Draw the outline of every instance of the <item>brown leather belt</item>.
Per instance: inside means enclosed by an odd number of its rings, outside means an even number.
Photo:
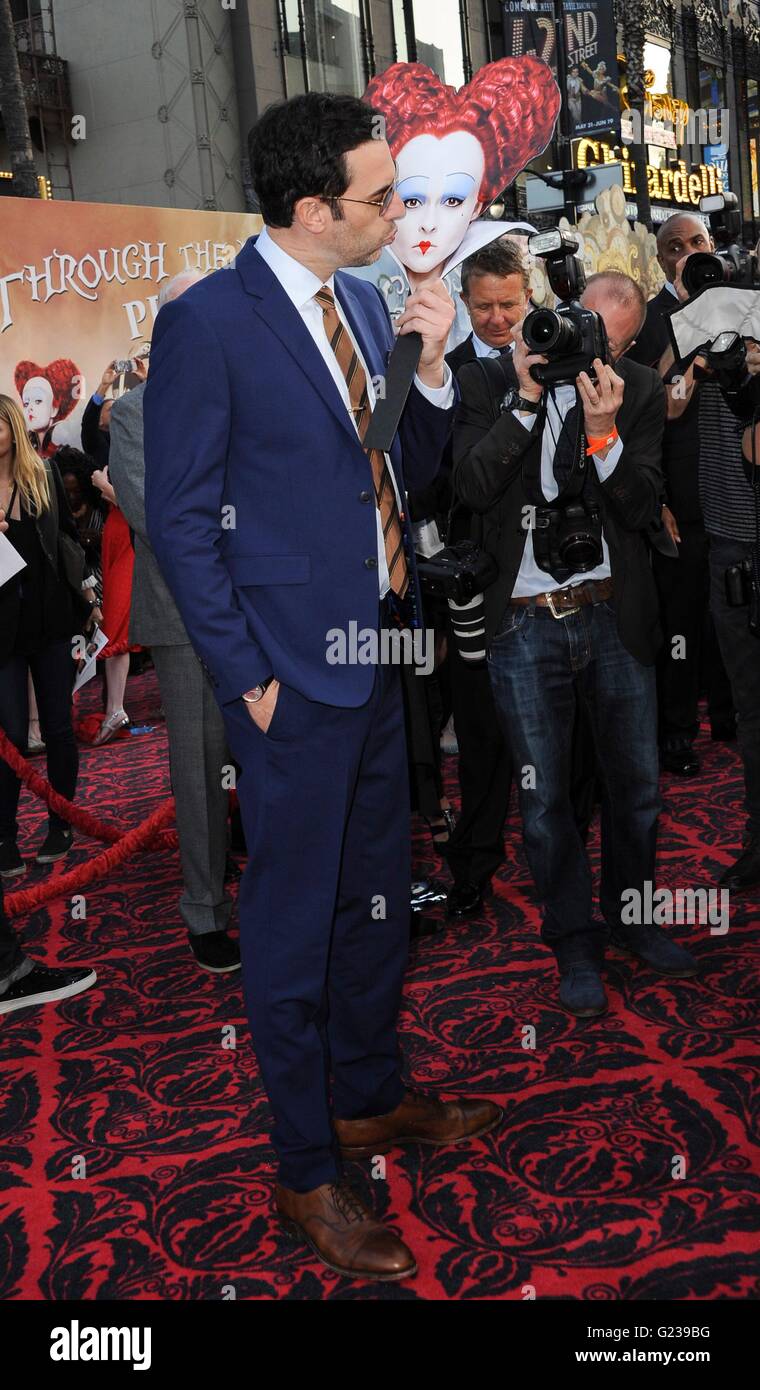
[[[555,619],[578,611],[581,606],[600,602],[610,598],[613,591],[612,578],[603,580],[591,580],[565,588],[532,596],[513,597],[510,601],[510,606],[536,606],[549,609]]]

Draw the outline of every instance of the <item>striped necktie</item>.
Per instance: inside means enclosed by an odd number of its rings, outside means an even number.
[[[369,402],[366,375],[349,335],[337,312],[333,292],[324,285],[314,297],[322,309],[326,335],[348,387],[352,411],[360,440],[364,440],[372,414]],[[409,587],[408,569],[404,550],[402,524],[395,491],[385,455],[378,450],[367,450],[371,466],[377,506],[380,512],[391,588],[401,599]]]

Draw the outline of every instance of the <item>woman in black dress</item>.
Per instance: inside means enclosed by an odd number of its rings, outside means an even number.
[[[48,779],[55,790],[71,801],[74,797],[78,771],[78,752],[72,724],[72,690],[75,673],[71,636],[88,630],[102,617],[90,590],[82,590],[86,563],[56,463],[38,458],[30,444],[20,410],[12,399],[0,394],[0,527],[26,565],[0,586],[0,725],[20,751],[26,747],[28,715],[28,671],[32,674],[37,697],[42,735],[46,746]],[[21,782],[5,761],[0,759],[0,875],[8,878],[26,871],[18,849],[16,816]],[[65,857],[72,845],[72,830],[65,820],[51,810],[46,837],[36,856],[37,862],[49,863]]]

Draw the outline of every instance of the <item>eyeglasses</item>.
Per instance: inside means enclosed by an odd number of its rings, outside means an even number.
[[[348,201],[355,203],[377,207],[380,209],[380,216],[384,215],[388,210],[396,193],[397,185],[395,179],[384,192],[380,198],[376,199],[360,199],[341,197],[336,197],[327,201]]]

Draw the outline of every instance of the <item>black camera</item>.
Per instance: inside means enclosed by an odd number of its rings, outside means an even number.
[[[738,241],[742,231],[742,219],[736,194],[726,193],[703,197],[700,201],[700,211],[707,214],[712,235],[719,248],[716,252],[697,252],[688,257],[682,273],[683,286],[692,298],[703,289],[721,285],[737,288],[760,289],[760,276],[756,258],[742,248]]]
[[[602,532],[601,518],[598,506],[577,500],[563,507],[536,507],[533,535],[534,558],[539,569],[550,574],[561,584],[577,573],[587,573],[597,568],[603,561]]]
[[[714,339],[705,352],[706,359],[721,390],[731,393],[740,391],[748,379],[746,343],[739,333],[729,330],[724,330]]]
[[[579,373],[584,370],[594,379],[593,364],[595,359],[608,360],[607,334],[601,317],[595,312],[584,308],[578,300],[586,284],[582,263],[577,259],[578,242],[556,230],[531,236],[529,243],[531,253],[545,261],[547,276],[552,290],[561,302],[557,310],[540,308],[528,314],[523,325],[523,339],[530,352],[544,355],[549,359],[547,364],[536,364],[530,368],[531,377],[542,385],[574,384]]]
[[[760,637],[760,589],[758,585],[753,560],[748,557],[725,570],[725,584],[727,603],[732,607],[749,607],[749,626],[753,636]]]

